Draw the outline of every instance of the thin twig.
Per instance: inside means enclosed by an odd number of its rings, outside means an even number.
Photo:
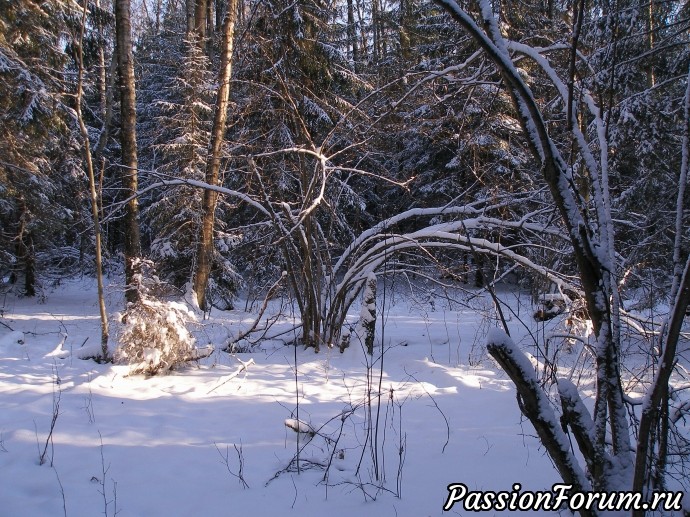
[[[265,297],[261,308],[257,316],[251,326],[246,331],[242,332],[234,339],[227,344],[224,348],[225,351],[231,351],[235,344],[244,339],[256,329],[268,305],[269,301],[279,287],[283,279],[288,275],[285,271],[281,276],[269,289]]]
[[[58,472],[54,465],[52,467],[55,473],[57,479],[61,494],[63,506],[63,513],[64,517],[67,517],[66,500],[64,488],[62,483],[58,474]]]
[[[421,382],[412,374],[408,373],[405,368],[405,371],[409,377],[418,383],[422,388],[426,394],[431,399],[433,404],[442,416],[444,420],[446,425],[447,437],[446,441],[443,446],[442,453],[444,453],[447,446],[449,442],[450,436],[450,429],[449,422],[446,416],[439,406],[434,397],[431,395],[422,382]]]
[[[238,479],[240,483],[245,489],[250,488],[244,477],[243,471],[244,469],[244,461],[242,445],[241,442],[239,447],[235,444],[232,444],[237,454],[239,467],[237,473],[233,472],[230,466],[229,455],[229,446],[226,446],[225,454],[222,453],[216,443],[214,444],[221,458],[221,462],[225,465],[229,474]]]
[[[43,465],[45,463],[49,445],[52,445],[52,438],[54,430],[59,414],[59,410],[61,395],[60,380],[55,367],[53,365],[53,371],[55,379],[53,385],[53,406],[52,417],[49,431],[43,450],[39,455],[39,465]],[[55,385],[58,386],[57,394],[56,396]],[[51,457],[51,466],[53,466],[52,459]]]

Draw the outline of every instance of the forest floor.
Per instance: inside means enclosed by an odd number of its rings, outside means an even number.
[[[470,292],[407,293],[404,288],[388,292],[377,330],[377,351],[372,361],[355,338],[344,354],[336,348],[319,352],[287,345],[289,334],[261,341],[249,352],[230,354],[217,350],[256,318],[252,311],[212,311],[210,317],[190,325],[200,347],[211,343],[217,349],[210,356],[171,374],[152,377],[128,375],[128,367],[78,359],[100,342],[100,328],[94,282],[85,280],[64,283],[36,300],[5,295],[0,308],[0,517],[69,516],[330,516],[424,517],[442,515],[449,484],[463,483],[471,490],[511,491],[518,482],[521,490],[548,490],[560,480],[530,424],[521,417],[512,383],[485,354],[484,339],[490,327],[496,326],[490,297]],[[513,339],[540,364],[539,354],[559,354],[564,372],[587,388],[591,373],[584,344],[552,340],[551,352],[535,345],[556,331],[559,320],[536,324],[529,295],[508,291],[501,293]],[[269,334],[288,330],[295,319],[286,314],[277,319]],[[107,298],[112,312],[122,307],[121,296],[112,287]],[[303,428],[312,432],[298,434],[285,425],[296,420],[298,409]],[[447,514],[467,515],[460,503]]]

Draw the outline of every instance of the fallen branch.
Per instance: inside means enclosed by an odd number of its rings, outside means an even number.
[[[307,434],[312,437],[317,433],[310,424],[302,420],[294,419],[290,418],[285,420],[284,425],[288,428],[292,430],[297,433]]]
[[[192,349],[190,353],[183,359],[183,362],[197,361],[205,358],[210,356],[215,351],[214,347],[209,345],[201,348],[196,348]]]
[[[241,366],[232,374],[224,381],[213,388],[209,392],[208,390],[207,394],[213,393],[212,392],[226,384],[238,376],[239,374],[248,369],[251,364],[255,364],[254,359],[250,358],[248,361],[244,362],[240,359],[236,359],[241,363]]]

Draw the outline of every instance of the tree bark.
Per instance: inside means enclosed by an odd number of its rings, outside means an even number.
[[[206,166],[205,181],[211,185],[219,185],[219,179],[221,156],[221,151],[225,133],[230,91],[230,81],[232,73],[234,36],[237,11],[237,0],[228,0],[223,29],[221,52],[221,64],[219,73],[218,88],[211,138],[211,142]],[[210,190],[205,190],[202,203],[202,227],[197,252],[197,262],[193,285],[199,306],[203,309],[207,308],[205,295],[212,266],[213,246],[213,233],[215,218],[215,212],[218,193]],[[200,26],[197,20],[197,31]],[[204,19],[200,25],[204,25]]]
[[[350,56],[354,65],[355,73],[358,73],[359,53],[354,14],[354,6],[353,4],[354,0],[347,0],[347,31],[348,45],[350,48],[351,52]]]
[[[360,317],[360,321],[364,331],[364,343],[368,354],[373,357],[376,320],[376,300],[377,280],[376,275],[372,274],[367,278],[362,303],[362,307]]]
[[[372,52],[374,64],[378,62],[381,57],[380,46],[380,40],[381,36],[379,32],[379,13],[378,0],[373,0],[371,10],[372,8],[372,29],[373,35]]]
[[[205,41],[206,55],[210,58],[212,58],[213,52],[213,43],[215,28],[214,18],[216,9],[214,4],[214,0],[206,0],[206,17],[205,15],[206,31],[205,35],[206,37]]]
[[[32,297],[36,295],[35,286],[35,260],[33,246],[33,240],[31,230],[27,229],[30,215],[24,195],[21,193],[17,201],[19,218],[18,219],[18,230],[16,240],[16,255],[19,260],[19,264],[23,267],[24,281],[24,295],[28,297]],[[16,276],[14,272],[11,278],[11,283],[16,282]]]
[[[23,245],[25,250],[25,295],[28,297],[32,297],[36,295],[36,267],[35,254],[33,242],[33,236],[31,231],[28,231],[26,237],[26,241]]]
[[[205,46],[207,19],[207,0],[196,0],[194,15],[194,30],[199,41],[202,50]]]
[[[185,0],[186,29],[186,35],[188,38],[194,29],[194,20],[195,4],[194,0]]]
[[[78,72],[77,93],[75,109],[84,148],[84,157],[89,185],[95,241],[95,259],[99,310],[101,321],[101,356],[103,361],[107,361],[109,357],[108,343],[109,337],[109,327],[104,297],[104,288],[102,266],[102,251],[98,196],[96,188],[96,183],[88,130],[84,122],[82,113],[84,62],[83,57],[83,41],[86,24],[87,7],[85,2],[83,13],[79,40],[77,49],[78,53]],[[101,47],[99,56],[104,55]],[[103,66],[103,59],[99,63]],[[105,102],[104,95],[101,101]],[[104,76],[100,79],[103,83]]]
[[[135,195],[138,187],[138,169],[136,131],[136,98],[131,33],[130,0],[116,0],[115,5],[117,53],[121,107],[121,123],[120,140],[122,156],[121,177],[125,197],[132,197],[125,207],[124,233],[125,277],[126,282],[125,297],[127,302],[136,302],[139,298],[139,292],[133,288],[133,280],[137,270],[137,259],[141,256],[140,234],[138,217],[139,213],[138,201]]]

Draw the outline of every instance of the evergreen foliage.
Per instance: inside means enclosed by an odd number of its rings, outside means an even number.
[[[74,83],[69,67],[70,58],[63,41],[69,40],[75,25],[73,5],[58,0],[13,2],[4,0],[0,4],[0,276],[3,282],[17,283],[19,292],[29,296],[37,294],[41,284],[40,277],[56,280],[85,266],[84,255],[89,256],[89,241],[80,233],[86,225],[84,177],[81,171],[79,149],[75,139],[70,96]]]

